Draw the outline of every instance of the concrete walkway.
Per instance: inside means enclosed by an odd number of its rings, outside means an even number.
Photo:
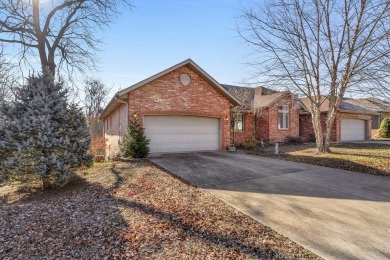
[[[227,203],[241,211],[317,254],[328,259],[390,259],[390,178],[352,172],[273,159],[251,156],[240,153],[216,152],[201,152],[199,153],[156,155],[150,159],[169,171],[193,184],[205,189]]]

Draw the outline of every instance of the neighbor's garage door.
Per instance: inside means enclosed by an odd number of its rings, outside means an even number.
[[[365,122],[364,120],[352,119],[341,119],[341,141],[354,141],[365,140]]]
[[[216,150],[220,149],[220,120],[215,118],[188,116],[144,116],[144,124],[145,132],[150,141],[150,145],[151,153],[168,152],[198,151],[207,150]]]

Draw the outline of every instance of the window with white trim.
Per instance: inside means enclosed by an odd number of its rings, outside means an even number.
[[[234,125],[233,126],[234,132],[240,132],[244,131],[244,117],[243,113],[233,113],[232,116],[232,121]]]
[[[278,129],[288,129],[289,127],[289,109],[288,105],[283,105],[278,107]]]

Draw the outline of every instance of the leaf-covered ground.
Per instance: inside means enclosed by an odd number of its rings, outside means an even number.
[[[345,143],[341,144],[335,144],[331,146],[331,153],[316,154],[315,144],[289,145],[281,145],[280,150],[281,152],[279,156],[274,156],[274,146],[269,146],[259,150],[260,151],[250,151],[249,154],[276,158],[286,160],[323,166],[371,174],[390,176],[390,145],[382,144],[356,143]]]
[[[310,252],[217,199],[205,191],[185,184],[146,161],[129,163],[103,164],[87,170],[79,171],[70,184],[61,190],[41,191],[38,186],[26,189],[18,185],[0,187],[0,259],[38,259],[45,258],[50,259],[65,258],[92,259],[111,258],[144,259],[242,259],[250,258],[275,259],[319,258]]]

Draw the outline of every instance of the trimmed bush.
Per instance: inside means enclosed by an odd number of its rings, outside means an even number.
[[[125,157],[136,158],[143,158],[147,157],[150,151],[149,144],[150,140],[146,136],[143,129],[140,124],[138,118],[131,118],[127,131],[120,145],[121,156]]]
[[[251,150],[255,149],[258,145],[259,142],[255,140],[251,139],[247,139],[249,140],[245,140],[245,142],[241,144],[241,146],[242,148],[247,150]]]
[[[387,118],[383,119],[380,125],[380,127],[378,133],[380,137],[385,138],[389,138],[390,136],[390,118]]]
[[[302,141],[300,137],[296,136],[286,136],[284,140],[284,143],[287,144],[302,144]]]

